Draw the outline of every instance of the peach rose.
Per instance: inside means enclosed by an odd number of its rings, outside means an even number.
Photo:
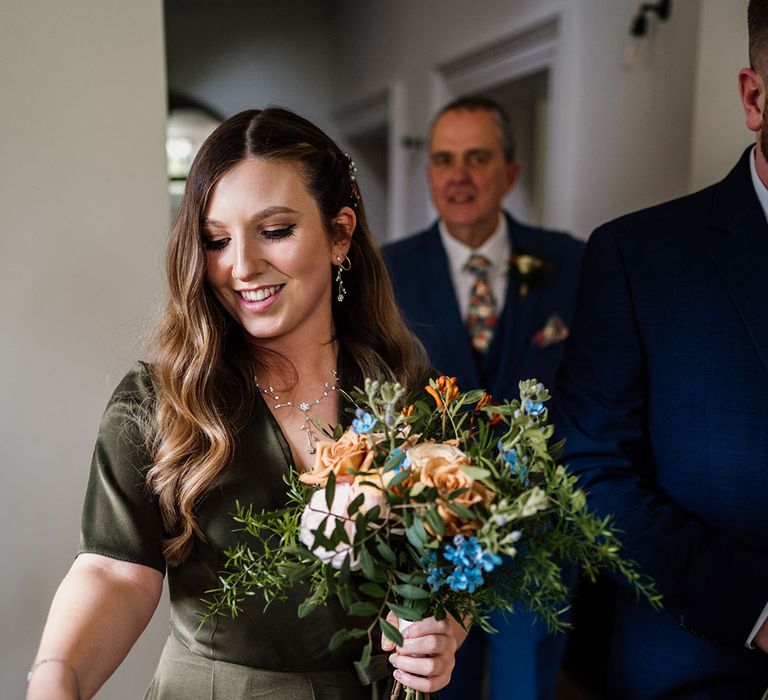
[[[451,498],[449,501],[468,508],[479,503],[486,505],[490,504],[490,494],[485,487],[463,471],[462,465],[471,465],[469,458],[459,449],[453,445],[434,443],[423,443],[407,450],[413,471],[418,471],[418,479],[428,487],[435,487],[438,492],[437,505],[438,511],[445,524],[445,535],[450,536],[457,534],[474,534],[482,523],[476,520],[466,521],[450,510],[448,494],[459,489],[467,489],[467,491]]]
[[[368,471],[374,459],[373,444],[368,435],[355,433],[350,427],[337,441],[321,440],[316,442],[315,463],[311,471],[301,473],[299,479],[303,484],[325,486],[329,473],[333,472],[337,480],[353,480],[355,471]]]

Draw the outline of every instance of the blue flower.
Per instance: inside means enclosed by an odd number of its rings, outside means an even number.
[[[361,408],[357,408],[355,413],[356,418],[352,420],[352,427],[355,433],[360,434],[364,434],[372,431],[376,421],[370,413],[364,412]]]
[[[507,451],[504,447],[502,440],[499,440],[497,444],[497,448],[503,460],[507,462],[508,466],[514,471],[515,468],[518,462],[518,456],[516,450],[512,449]]]
[[[483,585],[484,581],[482,574],[479,569],[475,568],[469,569],[456,569],[447,577],[446,582],[452,590],[457,592],[462,591],[473,593],[478,587]]]
[[[512,474],[517,475],[525,486],[529,484],[528,473],[528,469],[525,463],[528,462],[524,456],[521,460],[515,449],[505,450],[501,440],[497,443],[497,447],[502,458],[506,463]]]
[[[438,556],[436,552],[432,550],[428,550],[419,560],[423,565],[427,566],[436,563],[438,560]]]
[[[484,551],[480,558],[479,563],[483,570],[487,573],[493,571],[494,568],[502,564],[502,560],[499,555],[486,551]]]
[[[446,581],[445,568],[437,565],[438,560],[438,556],[436,552],[429,550],[420,559],[420,563],[426,567],[428,575],[427,582],[433,590],[438,590]]]
[[[543,402],[539,401],[534,401],[529,398],[525,400],[524,405],[525,411],[530,415],[536,417],[540,415],[544,410],[544,406]]]
[[[428,573],[427,582],[433,590],[438,590],[445,582],[445,575],[443,567],[428,567]]]
[[[445,581],[453,591],[466,591],[471,593],[484,584],[483,572],[491,572],[494,568],[502,563],[501,557],[491,552],[484,550],[475,537],[466,538],[460,534],[453,537],[453,544],[444,546],[444,558],[455,565],[453,570],[447,577]]]

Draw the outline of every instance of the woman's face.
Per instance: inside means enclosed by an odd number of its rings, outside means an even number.
[[[313,341],[327,342],[332,334],[331,296],[333,283],[331,267],[346,255],[355,223],[354,211],[345,206],[334,221],[334,229],[340,232],[335,242],[329,236],[314,198],[306,191],[299,164],[252,157],[242,161],[224,174],[213,187],[204,216],[202,231],[206,257],[206,279],[224,307],[259,344],[294,349]]]

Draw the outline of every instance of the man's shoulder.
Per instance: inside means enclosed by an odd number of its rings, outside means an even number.
[[[543,246],[547,246],[555,248],[561,248],[574,249],[583,247],[584,241],[565,231],[532,226],[524,224],[516,223],[516,226],[525,231],[527,235],[536,240]]]
[[[439,234],[437,231],[437,224],[435,223],[426,229],[413,233],[401,239],[385,244],[382,248],[382,252],[389,261],[395,260],[406,259],[416,251],[428,247],[433,244]]]
[[[551,260],[571,262],[575,265],[579,263],[586,243],[568,232],[524,224],[516,220],[512,220],[513,251]]]
[[[386,244],[382,248],[382,253],[392,276],[397,279],[401,274],[410,274],[414,266],[422,264],[426,256],[434,256],[440,245],[439,233],[436,223],[428,228],[396,241]]]

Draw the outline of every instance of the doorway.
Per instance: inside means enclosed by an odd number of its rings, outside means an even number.
[[[521,166],[520,177],[517,185],[504,201],[504,206],[522,222],[539,226],[546,225],[551,218],[549,195],[552,189],[550,165],[554,160],[551,99],[552,87],[556,71],[556,61],[560,19],[554,16],[504,39],[440,65],[433,78],[433,114],[451,100],[465,94],[480,94],[495,100],[509,113],[513,126],[516,148],[516,159]]]

